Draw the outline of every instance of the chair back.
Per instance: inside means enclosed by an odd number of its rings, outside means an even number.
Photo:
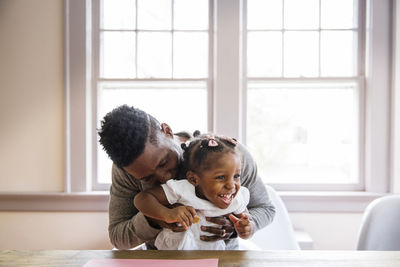
[[[357,248],[359,250],[381,250],[400,251],[400,195],[391,195],[389,196],[381,197],[371,202],[367,207],[364,213],[359,233]]]
[[[269,195],[270,199],[276,210],[275,216],[273,222],[262,229],[258,231],[248,240],[239,240],[239,244],[241,249],[262,250],[298,250],[300,249],[299,245],[296,240],[293,227],[287,210],[281,198],[271,186],[266,185],[267,191]]]

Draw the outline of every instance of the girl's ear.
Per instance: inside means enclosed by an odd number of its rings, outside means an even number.
[[[189,171],[186,173],[186,177],[187,179],[192,185],[197,186],[199,183],[199,179],[198,175],[191,171]]]
[[[171,128],[168,124],[164,123],[161,123],[162,132],[167,136],[171,138],[173,138],[173,132]]]

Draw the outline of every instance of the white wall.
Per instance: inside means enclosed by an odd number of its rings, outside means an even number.
[[[306,231],[312,238],[314,243],[313,245],[314,249],[323,250],[354,250],[356,247],[358,233],[362,218],[363,213],[289,213],[293,224],[296,229],[300,229]]]
[[[108,225],[108,217],[106,212],[0,212],[0,250],[10,249],[21,250],[56,249],[68,249],[72,250],[85,249],[112,249],[111,243],[109,242],[107,229]]]
[[[109,241],[107,229],[108,225],[108,217],[106,212],[0,212],[0,250],[9,249],[109,249],[113,248]],[[360,222],[363,214],[357,213],[290,213],[291,219],[296,228],[305,230],[313,238],[314,244],[314,249],[325,250],[350,250],[355,249]]]
[[[63,0],[0,0],[0,146],[0,191],[59,192],[64,191],[64,99],[63,74]],[[0,250],[7,249],[107,249],[111,248],[108,238],[107,227],[108,221],[106,212],[0,212]],[[306,230],[314,240],[314,248],[330,250],[337,249],[354,249],[362,214],[358,213],[292,213],[291,217],[296,228]]]
[[[0,0],[0,7],[0,149],[0,191],[63,191],[64,161],[64,134],[63,63],[63,26],[62,21],[63,15],[62,0],[37,0],[33,1],[15,0]]]

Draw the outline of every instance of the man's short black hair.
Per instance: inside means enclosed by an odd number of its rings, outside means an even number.
[[[105,116],[101,122],[101,128],[98,132],[100,139],[99,141],[112,161],[120,168],[128,166],[130,164],[143,153],[148,136],[151,143],[157,144],[157,133],[160,128],[160,124],[154,117],[139,109],[127,105],[123,105],[114,109]]]

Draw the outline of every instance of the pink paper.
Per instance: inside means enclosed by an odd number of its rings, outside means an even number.
[[[126,267],[130,266],[145,267],[157,267],[161,266],[166,267],[188,267],[186,266],[195,267],[218,267],[218,259],[200,259],[188,260],[150,259],[92,259],[82,267]]]

